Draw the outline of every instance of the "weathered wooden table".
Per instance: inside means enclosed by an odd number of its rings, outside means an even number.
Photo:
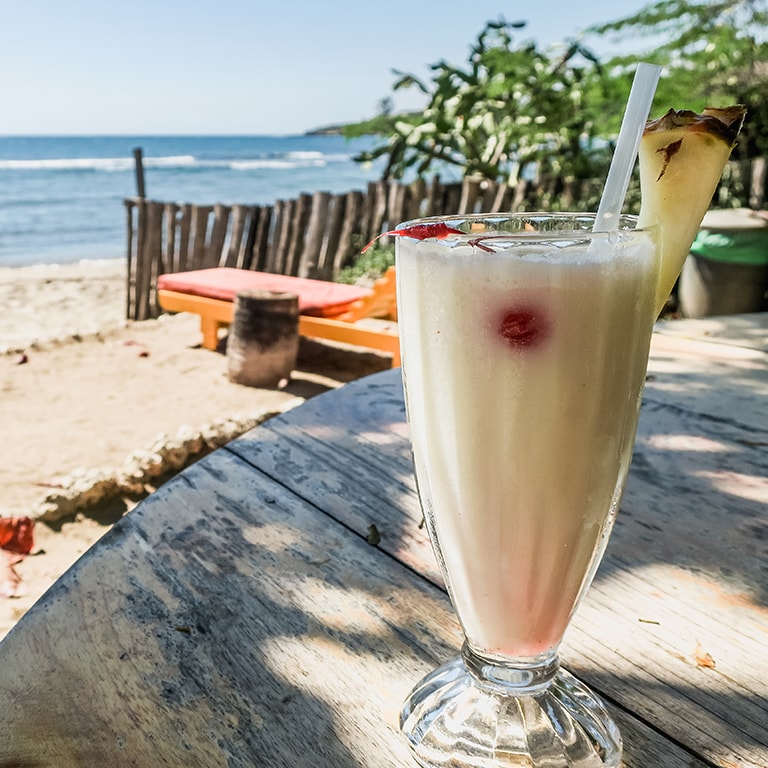
[[[411,756],[397,729],[398,708],[414,681],[457,651],[461,635],[436,570],[415,495],[398,370],[356,381],[269,422],[189,468],[134,510],[57,582],[0,645],[0,767],[14,766],[186,766],[314,766],[411,766]],[[768,316],[757,316],[662,324],[655,337],[634,462],[621,513],[603,565],[561,648],[564,664],[607,699],[625,738],[625,765],[634,768],[767,768],[768,758]]]

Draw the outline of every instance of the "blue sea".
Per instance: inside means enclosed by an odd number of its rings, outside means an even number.
[[[364,165],[353,161],[354,155],[378,141],[370,137],[349,140],[337,135],[301,135],[293,136],[195,136],[0,137],[0,266],[70,263],[83,260],[124,258],[126,247],[126,214],[123,199],[137,195],[134,149],[142,149],[146,197],[154,200],[208,204],[268,204],[321,190],[337,193],[366,188],[368,183],[381,177],[383,164]]]

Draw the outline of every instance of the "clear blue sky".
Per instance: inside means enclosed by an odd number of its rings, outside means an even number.
[[[561,0],[536,2],[403,0],[221,0],[200,3],[193,0],[1,0],[0,5],[0,134],[289,134],[333,123],[354,121],[374,116],[381,100],[391,95],[397,107],[411,108],[421,103],[415,96],[402,97],[392,93],[393,69],[428,77],[428,65],[443,59],[459,65],[467,60],[468,47],[489,19],[528,20],[528,27],[518,33],[518,39],[535,39],[544,47],[574,36],[591,24],[630,15],[648,4],[640,0]]]

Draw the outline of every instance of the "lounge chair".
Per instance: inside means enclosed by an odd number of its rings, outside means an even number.
[[[395,271],[392,267],[370,288],[226,267],[221,267],[160,275],[158,279],[158,303],[163,310],[170,312],[191,312],[199,315],[203,348],[217,349],[220,329],[233,321],[235,296],[241,291],[255,289],[295,293],[299,299],[299,332],[302,336],[335,341],[382,351],[393,355],[393,367],[400,364],[399,341],[396,326],[383,320],[397,320],[395,289]]]

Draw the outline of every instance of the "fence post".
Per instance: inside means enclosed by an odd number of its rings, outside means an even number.
[[[133,149],[133,153],[135,164],[135,169],[137,188],[137,196],[142,199],[146,197],[145,190],[145,183],[143,163],[143,152],[141,147]]]

